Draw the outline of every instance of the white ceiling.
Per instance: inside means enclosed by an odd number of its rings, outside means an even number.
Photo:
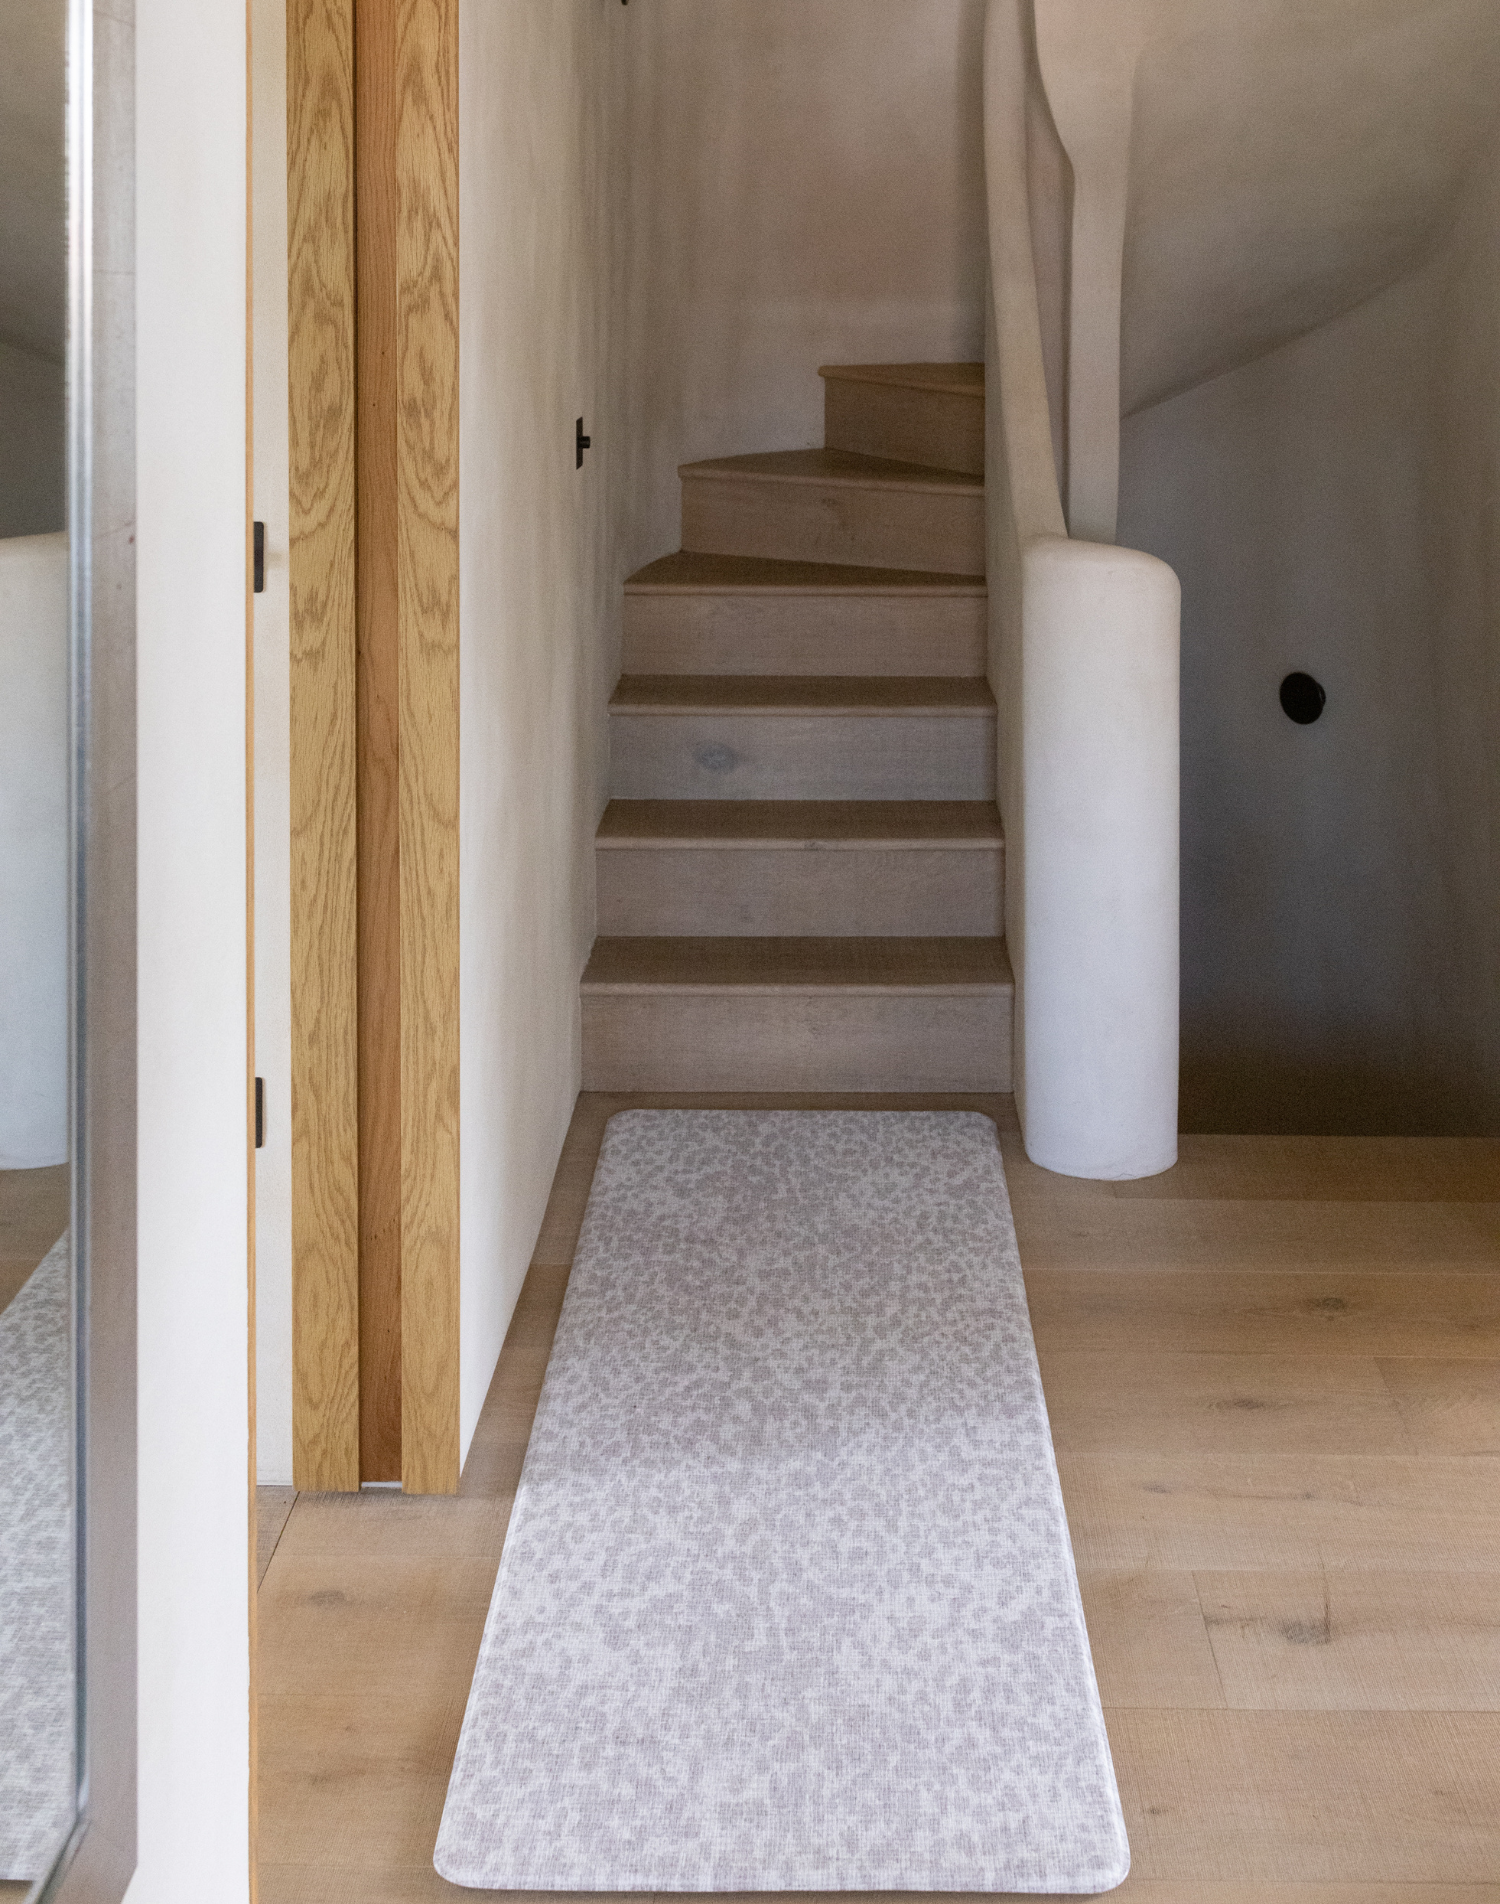
[[[65,350],[66,296],[66,201],[64,147],[65,77],[65,0],[0,0],[0,341],[60,360]]]

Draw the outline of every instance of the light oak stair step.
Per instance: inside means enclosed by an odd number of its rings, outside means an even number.
[[[616,801],[605,810],[596,841],[599,932],[611,936],[981,937],[1003,932],[1003,839],[998,809],[986,802]]]
[[[982,363],[824,366],[820,371],[825,387],[825,442],[828,447],[983,476],[985,469],[985,368]]]
[[[983,481],[972,475],[828,448],[724,458],[681,467],[683,549],[706,553],[828,563],[869,564],[970,576],[984,573],[986,553]]]
[[[983,577],[681,551],[652,563],[625,581],[624,664],[626,673],[979,676],[985,672],[987,655],[987,585]]]
[[[1003,941],[992,938],[604,938],[597,940],[582,981],[583,1089],[606,1091],[1008,1091],[1011,1087],[1012,979]]]
[[[623,676],[610,705],[611,796],[618,799],[801,800],[994,800],[996,709],[984,680],[916,677]]]

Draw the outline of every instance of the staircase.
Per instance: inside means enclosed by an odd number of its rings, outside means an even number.
[[[825,449],[726,458],[683,467],[683,548],[626,581],[623,676],[611,704],[611,796],[596,839],[599,935],[582,980],[583,1084],[590,1091],[991,1092],[1011,1089],[1012,981],[1003,940],[1003,843],[995,800],[996,709],[985,678],[986,626],[983,366],[903,365],[825,368]]]

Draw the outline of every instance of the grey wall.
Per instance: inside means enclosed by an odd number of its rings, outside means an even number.
[[[1333,320],[1418,269],[1494,132],[1500,84],[1500,12],[1491,0],[1103,0],[1135,7],[1157,25],[1135,75],[1123,287],[1122,408],[1128,413],[1188,390]],[[1044,7],[1098,7],[1101,0],[1040,0]]]
[[[64,149],[64,0],[6,0],[0,11],[0,538],[55,532],[65,527],[65,378],[66,211]]]
[[[1494,1132],[1500,1125],[1500,316],[1500,164],[1482,163],[1449,226],[1414,273],[1329,325],[1125,423],[1120,540],[1163,556],[1183,579],[1183,1119],[1185,1129],[1333,1132]],[[1295,727],[1278,708],[1278,682],[1296,667],[1323,680],[1330,703],[1317,726]]]
[[[23,349],[0,339],[0,540],[58,532],[66,525],[66,405],[65,372],[62,360]]]

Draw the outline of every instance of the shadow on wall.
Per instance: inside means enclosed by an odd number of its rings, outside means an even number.
[[[1458,1053],[1447,1068],[1385,1065],[1372,1061],[1358,1033],[1302,1041],[1309,1047],[1301,1060],[1287,1053],[1299,1043],[1295,1028],[1276,1027],[1260,1045],[1247,1042],[1235,1025],[1198,1022],[1184,1044],[1180,1102],[1181,1129],[1191,1132],[1324,1136],[1491,1135],[1496,1125],[1490,1106],[1475,1102],[1464,1057]]]
[[[1183,1128],[1188,1131],[1479,1135],[1500,1132],[1500,442],[1500,147],[1452,153],[1443,193],[1425,172],[1407,194],[1425,227],[1395,283],[1369,285],[1361,301],[1285,342],[1270,324],[1261,353],[1128,416],[1122,434],[1120,540],[1168,560],[1183,581]],[[1243,284],[1231,299],[1220,254],[1204,250],[1218,273],[1188,265],[1186,239],[1148,233],[1145,201],[1138,207],[1126,285],[1155,287],[1127,321],[1144,327],[1178,280],[1251,309],[1256,299]],[[1294,726],[1277,702],[1283,676],[1305,669],[1327,687],[1327,713],[1316,725]],[[1162,145],[1142,135],[1160,225],[1184,211],[1183,193],[1164,193]],[[1500,15],[1464,12],[1492,69],[1500,53]],[[1147,368],[1144,342],[1126,351],[1138,385],[1177,381]],[[1399,111],[1381,162],[1400,171]],[[1397,251],[1372,244],[1368,253],[1385,273]],[[1336,219],[1354,253],[1354,214]],[[1453,83],[1466,95],[1477,53]]]
[[[5,0],[0,9],[0,539],[51,534],[65,528],[65,309],[66,285],[64,129],[64,0]]]
[[[66,414],[65,373],[62,363],[38,352],[19,348],[0,338],[0,534],[0,540],[61,532],[66,522]]]

